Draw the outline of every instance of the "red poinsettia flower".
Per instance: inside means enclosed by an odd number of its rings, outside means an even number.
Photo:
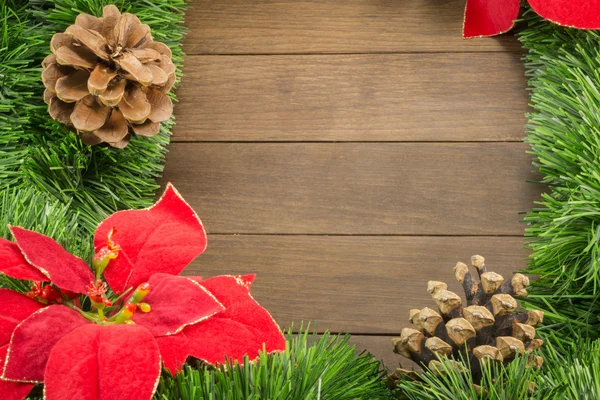
[[[467,0],[463,29],[463,38],[492,36],[507,32],[512,29],[519,13],[521,0]],[[561,26],[585,29],[600,29],[600,0],[528,0],[531,8],[544,18]]]
[[[16,242],[0,239],[0,272],[14,278],[34,281],[31,292],[24,294],[0,288],[0,398],[4,400],[23,400],[35,383],[44,383],[45,399],[50,400],[85,399],[150,399],[156,390],[162,366],[175,374],[190,355],[215,366],[229,359],[242,361],[245,355],[254,360],[263,349],[269,352],[285,350],[285,339],[270,314],[251,297],[249,289],[255,276],[219,276],[204,280],[199,277],[177,276],[188,264],[206,249],[206,234],[199,218],[172,186],[168,185],[163,197],[150,209],[117,212],[102,222],[97,229],[94,241],[96,253],[93,262],[94,272],[82,259],[70,254],[51,238],[19,227],[10,227]]]

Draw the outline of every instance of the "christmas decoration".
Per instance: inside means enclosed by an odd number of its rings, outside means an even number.
[[[542,322],[544,313],[534,310],[527,312],[518,309],[518,303],[512,296],[527,296],[528,277],[517,273],[509,280],[505,280],[501,275],[487,270],[483,257],[477,255],[472,257],[472,265],[477,270],[479,281],[474,280],[466,264],[459,262],[454,269],[456,279],[462,284],[468,305],[463,306],[460,296],[448,290],[446,283],[435,281],[428,282],[428,290],[439,308],[439,312],[427,307],[420,310],[414,309],[410,311],[410,320],[415,328],[403,328],[400,338],[393,339],[394,351],[433,371],[440,369],[440,357],[451,357],[459,361],[450,361],[457,369],[465,369],[461,359],[465,352],[469,354],[468,364],[472,371],[473,379],[477,382],[481,375],[481,363],[490,360],[507,363],[519,355],[532,352],[540,347],[544,341],[535,337],[536,332],[534,326]],[[543,362],[541,357],[530,354],[530,363],[538,368]]]
[[[42,78],[45,88],[44,99],[48,105],[50,114],[55,120],[74,127],[84,143],[91,145],[106,143],[114,147],[123,148],[129,143],[131,132],[143,136],[155,136],[160,128],[160,123],[172,117],[173,103],[167,94],[175,82],[175,66],[171,60],[171,51],[167,45],[153,40],[149,26],[144,24],[133,14],[120,12],[114,5],[106,5],[101,18],[84,13],[77,16],[75,23],[67,28],[64,33],[55,33],[50,43],[51,53],[43,62]]]
[[[45,398],[58,400],[77,398],[151,399],[156,389],[162,365],[173,373],[181,369],[189,355],[217,366],[229,360],[255,359],[261,350],[271,352],[285,350],[285,339],[269,313],[250,296],[249,289],[255,276],[219,276],[207,279],[177,275],[206,248],[206,237],[202,222],[170,184],[161,199],[150,209],[121,211],[105,219],[98,227],[94,240],[96,252],[92,262],[94,273],[82,259],[70,254],[51,238],[19,227],[10,227],[15,243],[3,239],[0,243],[0,272],[17,279],[35,280],[31,290],[27,295],[0,288],[0,350],[2,370],[0,378],[0,398],[22,400],[35,383],[44,383]]]
[[[507,32],[512,29],[520,11],[521,0],[468,0],[466,5],[463,29],[463,38],[492,36]],[[600,29],[600,0],[528,0],[529,6],[542,17],[556,24],[563,26],[584,29]]]

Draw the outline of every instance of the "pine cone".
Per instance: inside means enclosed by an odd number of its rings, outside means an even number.
[[[431,280],[428,284],[428,290],[439,308],[439,312],[429,308],[411,310],[409,319],[415,328],[404,328],[401,333],[401,337],[393,339],[394,351],[435,372],[439,363],[437,356],[447,356],[461,361],[461,354],[468,352],[473,378],[477,384],[481,376],[481,360],[493,360],[507,364],[518,354],[529,353],[530,364],[535,367],[540,367],[543,362],[541,357],[530,354],[544,343],[541,339],[535,339],[535,326],[543,321],[543,312],[535,310],[527,312],[518,309],[518,303],[512,296],[526,296],[529,279],[524,275],[517,273],[508,282],[500,275],[486,270],[483,257],[477,255],[472,257],[472,265],[478,272],[480,282],[475,282],[467,266],[460,262],[454,268],[456,279],[462,284],[467,301],[467,306],[463,307],[461,299],[457,294],[447,290],[447,284]]]
[[[85,144],[93,145],[105,142],[114,147],[123,148],[129,141],[131,132],[149,137],[158,133],[161,122],[169,120],[174,106],[167,94],[175,82],[175,67],[171,60],[171,51],[167,45],[153,41],[149,26],[144,24],[134,15],[120,12],[113,4],[103,8],[103,17],[99,18],[86,14],[80,14],[73,25],[69,26],[64,33],[56,33],[52,38],[50,45],[52,53],[43,62],[42,80],[46,88],[44,98],[49,107],[49,113],[55,120],[73,126]]]

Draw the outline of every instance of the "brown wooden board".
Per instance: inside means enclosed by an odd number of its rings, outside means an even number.
[[[185,63],[182,87],[177,91],[180,101],[175,110],[177,118],[174,140],[179,141],[502,141],[517,141],[524,137],[525,114],[528,110],[524,68],[519,56],[511,53],[487,53],[481,54],[340,55],[316,56],[195,57],[188,56]]]
[[[519,44],[511,34],[492,39],[466,40],[461,39],[465,0],[376,0],[194,0],[186,14],[186,24],[193,34],[189,35],[184,43],[184,50],[189,54],[243,54],[332,53],[413,52],[450,52],[519,50]]]
[[[294,322],[296,330],[302,322],[316,321],[318,331],[386,334],[391,335],[399,334],[402,328],[408,326],[408,313],[411,308],[436,307],[426,289],[428,280],[447,281],[450,289],[462,295],[461,287],[454,279],[453,268],[459,260],[469,264],[471,255],[480,254],[486,257],[488,268],[507,277],[525,266],[526,251],[522,247],[522,237],[367,237],[345,236],[209,235],[208,250],[185,270],[185,274],[207,277],[223,274],[241,274],[256,273],[257,277],[252,287],[253,296],[270,311],[282,328],[289,328]]]
[[[209,232],[218,233],[329,234],[368,235],[522,235],[524,228],[519,213],[530,209],[539,196],[540,186],[526,183],[526,179],[535,179],[530,172],[531,157],[525,153],[527,146],[522,143],[247,143],[175,143],[170,146],[163,182],[171,181],[203,219]]]
[[[406,369],[410,369],[416,366],[413,362],[393,352],[392,339],[393,336],[376,336],[352,335],[349,344],[354,345],[357,353],[361,353],[362,351],[366,351],[372,354],[376,360],[383,362],[384,365],[391,373],[401,366]]]

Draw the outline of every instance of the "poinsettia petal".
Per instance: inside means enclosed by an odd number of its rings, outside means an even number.
[[[148,282],[150,286],[150,293],[142,300],[151,306],[151,311],[146,313],[139,311],[135,313],[132,319],[135,323],[144,326],[155,336],[173,335],[183,330],[185,326],[197,323],[209,318],[225,309],[209,291],[193,280],[183,277],[162,273],[158,273],[151,276]]]
[[[280,329],[269,313],[254,300],[248,291],[254,275],[247,276],[217,276],[201,282],[203,286],[207,289],[226,307],[225,311],[197,324],[186,327],[184,331],[190,342],[190,354],[213,365],[223,363],[229,358],[242,362],[247,354],[250,360],[255,359],[263,348],[268,352],[283,351],[286,345],[286,341]]]
[[[44,372],[48,358],[52,349],[58,341],[73,330],[90,323],[76,311],[61,305],[52,305],[35,312],[17,326],[14,331],[9,346],[7,359],[1,379],[35,383],[41,383],[44,378]]]
[[[156,337],[154,337],[159,347],[164,368],[168,370],[173,376],[180,370],[190,354],[189,353],[189,342],[185,330],[175,335]]]
[[[14,278],[22,280],[43,281],[48,281],[48,278],[41,273],[38,269],[30,265],[24,257],[16,243],[0,238],[0,272]]]
[[[111,237],[121,248],[118,257],[110,262],[104,274],[109,285],[118,295],[130,287],[134,287],[146,281],[155,273],[165,273],[177,275],[195,258],[206,249],[206,235],[202,224],[193,210],[184,200],[171,184],[168,184],[164,194],[156,204],[148,209],[119,211],[104,220],[97,229],[94,240],[95,249],[105,246],[109,231],[115,227],[116,233]]]
[[[514,26],[514,22],[518,16],[520,8],[520,0],[467,0],[463,28],[463,37],[468,38],[488,36],[492,36],[507,32]]]
[[[158,347],[151,333],[143,327],[132,325],[117,325],[103,326],[91,324],[77,329],[59,341],[52,350],[45,372],[45,386],[46,400],[61,400],[68,399],[89,400],[112,399],[151,399],[156,389],[160,376],[160,355]]]
[[[30,392],[34,386],[34,384],[8,381],[0,379],[0,398],[3,400],[21,400],[25,399]],[[8,345],[3,345],[5,346],[0,347],[0,365],[4,365],[6,358],[7,353]]]
[[[0,309],[0,346],[8,343],[16,326],[35,312],[42,308],[42,305],[36,301],[31,299],[24,295],[8,289],[0,288],[0,303],[2,306]],[[0,369],[3,364],[0,364]]]
[[[85,294],[87,291],[86,286],[95,279],[91,270],[85,261],[69,253],[53,239],[39,233],[18,227],[9,227],[16,240],[18,246],[29,263],[40,270],[49,279],[60,288],[77,293]]]
[[[544,18],[562,26],[572,27],[582,29],[600,29],[600,0],[529,0],[529,4],[538,14]]]

